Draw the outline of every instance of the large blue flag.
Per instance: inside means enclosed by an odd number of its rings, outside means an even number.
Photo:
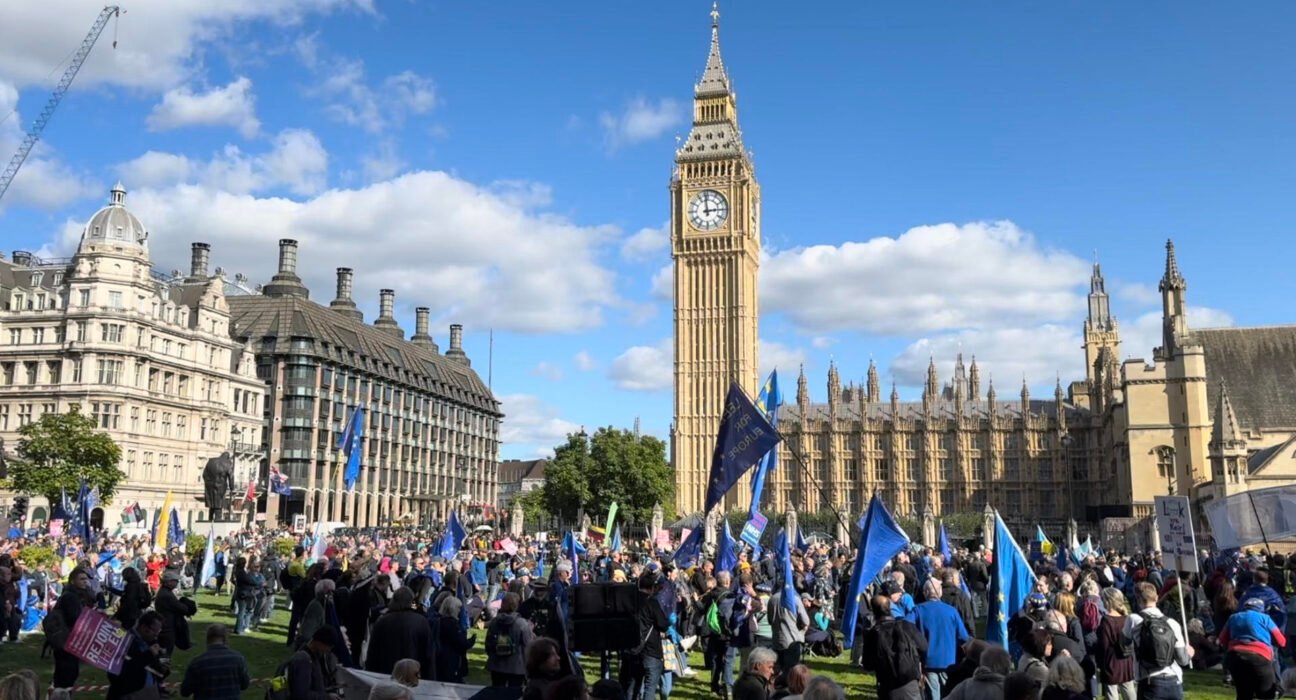
[[[947,566],[952,565],[952,551],[950,546],[946,528],[942,520],[940,525],[938,549],[943,559],[943,564]]]
[[[689,568],[695,565],[701,557],[701,550],[703,534],[703,528],[699,527],[692,530],[676,549],[672,558],[673,562],[683,568]]]
[[[788,534],[785,527],[776,538],[776,558],[781,559],[781,606],[792,613],[796,613],[796,599],[798,595],[794,584]]]
[[[363,451],[364,413],[364,407],[357,405],[353,407],[347,425],[339,437],[337,445],[339,465],[344,458],[346,465],[344,476],[344,481],[348,490],[353,489],[360,476],[361,459]]]
[[[185,546],[184,537],[185,533],[181,527],[177,509],[173,507],[171,513],[168,524],[168,540],[169,546],[179,546],[183,552]]]
[[[771,372],[756,401],[756,406],[767,418],[773,428],[777,431],[779,409],[782,403],[782,396],[779,388],[777,370]],[[762,459],[753,478],[751,504],[749,510],[749,517],[755,516],[758,511],[766,478],[777,466],[778,458],[777,449],[771,449]]]
[[[91,515],[93,503],[97,502],[97,497],[92,497],[87,481],[83,478],[80,483],[73,519],[73,534],[82,538],[87,544],[91,538]]]
[[[60,502],[54,505],[51,519],[60,519],[70,526],[73,517],[72,508],[65,489],[61,487]]]
[[[802,529],[798,526],[796,533],[795,546],[796,550],[803,553],[809,551],[809,545],[803,534]]]
[[[1007,623],[1022,607],[1033,589],[1036,578],[1027,559],[996,511],[993,556],[990,586],[988,591],[989,611],[986,632],[986,641],[1001,644],[1004,648],[1008,647]]]
[[[563,555],[571,563],[573,580],[579,582],[579,557],[587,552],[586,547],[580,543],[572,531],[569,530],[565,535],[562,544]]]
[[[460,523],[456,512],[452,510],[446,530],[438,547],[438,554],[448,561],[456,556],[467,534]]]
[[[737,382],[732,382],[727,395],[714,450],[707,491],[703,511],[708,513],[753,465],[781,441],[781,437],[761,411],[757,409]]]
[[[843,643],[845,648],[851,648],[854,641],[860,601],[864,588],[876,578],[891,559],[909,546],[909,537],[898,525],[875,492],[864,515],[858,523],[860,531],[859,547],[856,554],[842,621]]]
[[[715,571],[732,571],[737,567],[739,559],[737,543],[733,536],[727,519],[725,519],[717,552],[715,567]]]

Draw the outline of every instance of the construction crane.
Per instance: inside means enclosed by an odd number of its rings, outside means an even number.
[[[44,108],[35,120],[4,171],[0,175],[0,198],[2,198],[38,140],[100,36],[109,20],[119,17],[122,11],[118,5],[109,5],[103,9],[71,59],[70,64],[50,96]],[[116,48],[117,42],[114,36],[113,48]]]

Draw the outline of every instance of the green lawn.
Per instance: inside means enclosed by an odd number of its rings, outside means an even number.
[[[283,642],[288,616],[286,609],[279,608],[270,622],[262,626],[260,631],[232,638],[231,646],[246,656],[254,679],[268,678],[289,653]],[[228,609],[228,598],[204,593],[198,596],[199,614],[194,618],[193,635],[196,647],[187,652],[177,652],[173,661],[173,679],[178,683],[189,660],[201,651],[207,625],[213,622],[223,622],[233,627],[233,618]],[[19,645],[0,645],[0,672],[6,673],[25,668],[37,670],[47,686],[52,676],[52,658],[40,659],[39,654],[43,640],[40,634],[25,635]],[[816,673],[826,673],[847,688],[847,698],[874,698],[871,675],[850,668],[846,654],[836,659],[811,658],[806,661]],[[1186,696],[1195,700],[1224,700],[1234,697],[1232,689],[1222,684],[1219,672],[1190,672]],[[700,671],[697,678],[680,680],[671,697],[683,700],[704,700],[711,697],[700,653],[691,657],[692,666]],[[470,682],[485,684],[488,680],[479,646],[470,657]],[[78,685],[106,684],[106,674],[84,664]],[[243,697],[249,699],[261,699],[265,689],[255,684]],[[102,692],[80,693],[78,697],[102,697]],[[485,637],[483,631],[476,631],[478,639]]]

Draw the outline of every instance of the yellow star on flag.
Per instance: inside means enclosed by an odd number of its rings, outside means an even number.
[[[1005,595],[1001,592],[1002,593],[999,593],[997,597],[999,602],[1002,603],[1006,601]]]
[[[1005,615],[1003,612],[999,612],[997,618],[999,622],[1003,622],[1006,620]]]

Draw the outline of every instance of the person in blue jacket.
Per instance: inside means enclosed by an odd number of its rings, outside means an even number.
[[[928,579],[923,586],[925,601],[915,606],[913,614],[915,623],[926,639],[928,648],[924,671],[926,678],[926,691],[928,700],[939,700],[942,696],[942,687],[947,677],[947,671],[957,663],[957,650],[970,636],[962,617],[956,608],[942,601],[942,584],[935,579]]]
[[[1269,586],[1269,572],[1262,569],[1254,572],[1252,579],[1252,583],[1238,599],[1244,601],[1251,599],[1259,599],[1263,601],[1265,606],[1264,612],[1269,615],[1279,630],[1286,629],[1287,610],[1284,602],[1277,592]]]

